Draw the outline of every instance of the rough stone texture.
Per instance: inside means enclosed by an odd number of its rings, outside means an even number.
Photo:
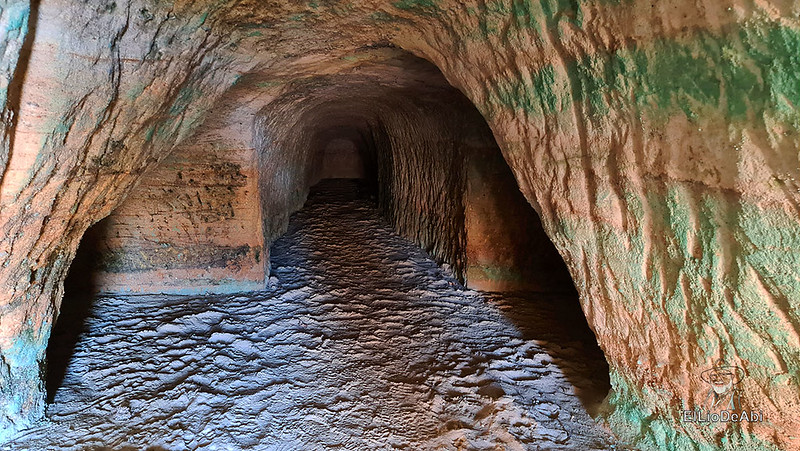
[[[351,140],[340,138],[332,139],[322,150],[323,153],[320,172],[317,176],[321,179],[335,178],[358,179],[366,178],[366,176],[363,158],[355,143]]]
[[[614,391],[609,400],[609,419],[619,434],[643,448],[796,448],[798,423],[798,259],[797,178],[798,33],[788,20],[798,14],[777,4],[766,10],[747,5],[660,3],[657,10],[650,3],[577,5],[541,3],[524,18],[535,18],[528,33],[539,38],[509,43],[517,29],[497,27],[472,48],[444,50],[437,45],[434,56],[459,52],[464,58],[432,58],[457,86],[481,87],[471,97],[488,118],[525,194],[539,208],[545,227],[571,268],[587,314],[610,361]],[[739,386],[745,408],[763,412],[767,421],[720,424],[710,427],[680,421],[681,411],[701,406],[710,389],[700,376],[720,359],[746,371]],[[512,65],[512,80],[464,69],[486,63],[487,53],[478,50],[488,42],[494,50],[498,67]],[[509,52],[522,59],[507,63]],[[479,30],[481,16],[471,22]]]
[[[263,100],[248,105],[242,95],[229,92],[195,136],[187,140],[156,167],[148,171],[120,207],[91,231],[82,251],[95,256],[97,274],[91,277],[96,289],[102,292],[182,293],[246,291],[263,287],[265,262],[260,264],[262,242],[268,243],[285,231],[285,218],[304,202],[308,188],[324,178],[368,178],[377,191],[384,212],[393,220],[400,231],[455,268],[471,286],[489,290],[510,289],[558,290],[572,285],[569,276],[530,205],[522,197],[512,175],[481,116],[430,64],[395,49],[372,51],[374,60],[346,78],[317,77],[292,86],[288,92],[262,106]],[[266,232],[262,237],[258,203],[261,198]],[[260,118],[253,138],[253,114]],[[255,184],[260,169],[261,188]]]
[[[174,142],[187,134],[210,97],[194,97],[189,93],[215,93],[230,71],[223,53],[214,53],[219,37],[203,26],[196,11],[108,3],[88,7],[84,5],[40,4],[28,24],[37,23],[29,53],[22,51],[17,66],[28,68],[22,75],[19,97],[5,109],[15,111],[14,124],[3,132],[13,134],[13,143],[2,167],[0,189],[0,278],[3,294],[0,303],[0,437],[43,414],[42,382],[39,376],[48,333],[61,296],[63,279],[84,229],[108,213],[146,168],[168,152]],[[13,2],[8,11],[19,7],[23,2]],[[167,43],[177,40],[183,43],[172,48]]]
[[[289,214],[301,207],[311,186],[326,176],[326,146],[337,141],[348,141],[360,151],[358,156],[370,185],[376,190],[380,208],[401,234],[412,239],[438,259],[451,265],[457,275],[463,276],[466,263],[465,199],[466,191],[466,155],[470,152],[491,152],[499,158],[499,150],[486,144],[493,142],[489,131],[481,117],[459,92],[452,88],[433,65],[398,50],[386,47],[362,51],[360,68],[335,76],[320,76],[294,83],[281,95],[259,111],[256,123],[256,144],[259,154],[264,241],[269,243],[284,232]],[[476,142],[481,142],[484,148],[475,148]]]
[[[90,242],[83,241],[79,251],[94,255],[95,265],[92,283],[98,292],[133,293],[219,293],[257,290],[264,287],[264,265],[261,261],[263,239],[261,225],[254,149],[248,141],[251,125],[233,112],[214,111],[205,123],[202,131],[177,148],[156,167],[146,172],[128,197],[113,213],[86,233],[93,235]]]
[[[543,292],[575,292],[568,270],[556,250],[544,232],[539,218],[519,190],[513,175],[493,140],[486,141],[487,134],[479,133],[477,128],[472,137],[465,163],[466,190],[464,196],[466,241],[465,245],[466,263],[465,280],[471,288],[489,291],[528,290]]]
[[[704,2],[685,0],[444,2],[435,0],[363,1],[348,3],[243,1],[162,5],[146,2],[86,3],[46,0],[39,5],[30,56],[21,50],[25,13],[12,18],[10,11],[26,11],[25,2],[4,2],[2,15],[4,51],[0,67],[9,85],[21,85],[18,103],[6,96],[0,198],[0,354],[0,431],[25,426],[42,414],[42,386],[37,377],[47,335],[61,296],[61,282],[83,231],[117,206],[137,178],[199,124],[205,111],[227,91],[251,89],[264,104],[288,91],[289,81],[311,81],[312,76],[336,77],[366,62],[374,48],[391,44],[429,60],[476,105],[488,123],[527,200],[539,211],[543,226],[569,267],[585,312],[610,362],[614,391],[608,400],[607,418],[625,441],[650,449],[787,449],[800,447],[794,431],[800,429],[800,318],[799,132],[800,4],[793,0]],[[709,389],[699,375],[721,359],[744,370],[740,388],[746,408],[763,411],[766,422],[706,426],[680,422],[680,410],[699,405]],[[420,224],[405,229],[445,255],[457,248],[455,234],[438,243],[424,233],[435,222],[419,218]],[[304,197],[302,189],[277,196],[290,207]],[[10,75],[25,66],[24,80]]]
[[[8,1],[1,1],[0,6],[0,28],[3,38],[0,42],[0,54],[2,58],[0,62],[0,102],[3,106],[0,119],[4,128],[0,141],[0,169],[4,169],[8,161],[10,149],[13,145],[14,133],[16,125],[16,116],[19,110],[19,97],[24,76],[27,65],[25,59],[29,53],[32,37],[28,35],[30,11],[30,6],[28,2]],[[23,58],[23,63],[17,66],[21,54]]]
[[[506,295],[468,290],[413,243],[396,235],[371,202],[357,195],[355,183],[338,180],[315,187],[305,207],[291,217],[289,229],[272,247],[273,277],[264,292],[217,296],[101,296],[93,303],[64,380],[46,414],[49,420],[15,436],[2,450],[183,449],[233,450],[244,449],[448,450],[483,449],[608,450],[616,441],[587,414],[608,392],[607,368],[574,296],[531,294]],[[74,353],[64,330],[54,332],[56,353]],[[69,315],[75,299],[67,297],[62,315]]]

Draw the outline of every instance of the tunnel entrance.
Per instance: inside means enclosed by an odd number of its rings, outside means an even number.
[[[185,401],[194,397],[212,408],[199,414],[208,422],[215,409],[255,409],[246,416],[259,418],[257,428],[240,425],[237,433],[254,443],[333,446],[361,436],[360,446],[379,446],[386,437],[366,420],[371,417],[401,445],[433,447],[459,438],[474,442],[487,430],[498,437],[510,434],[522,446],[573,446],[603,449],[613,440],[590,420],[609,388],[608,367],[581,310],[567,268],[548,238],[536,213],[523,196],[481,113],[429,63],[394,49],[383,49],[375,62],[349,74],[297,81],[255,114],[254,140],[246,145],[226,128],[237,122],[220,113],[194,141],[178,149],[147,177],[120,208],[90,231],[80,247],[47,355],[54,364],[48,377],[52,416],[64,419],[86,418],[66,406],[89,402],[98,390],[106,399],[88,410],[96,425],[98,444],[117,431],[158,428],[157,418],[184,418]],[[102,420],[101,409],[121,410],[119,420]],[[210,441],[224,440],[217,432],[231,424],[213,423]],[[296,430],[293,418],[318,418]],[[162,427],[167,448],[178,436]],[[161,399],[159,407],[144,406],[140,399]],[[396,417],[413,430],[391,424]],[[103,348],[117,354],[104,361]],[[42,428],[41,444],[50,439]],[[145,379],[141,388],[129,381]],[[353,420],[342,423],[342,411]],[[118,377],[111,369],[125,367]]]

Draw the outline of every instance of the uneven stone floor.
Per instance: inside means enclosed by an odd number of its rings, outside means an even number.
[[[337,189],[312,194],[306,207],[293,216],[288,233],[273,246],[273,276],[266,291],[224,296],[147,296],[101,297],[94,302],[45,422],[19,435],[0,449],[273,449],[277,450],[474,449],[615,449],[614,439],[590,418],[584,405],[596,406],[607,389],[602,356],[573,309],[559,308],[561,304],[578,302],[568,296],[503,296],[467,290],[416,246],[394,234],[367,201],[358,198],[353,184],[339,184]]]

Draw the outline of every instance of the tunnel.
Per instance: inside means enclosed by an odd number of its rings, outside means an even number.
[[[247,449],[780,450],[800,448],[800,304],[800,201],[798,3],[780,0],[688,2],[363,0],[177,2],[14,0],[0,7],[0,449]]]
[[[606,361],[584,317],[568,269],[544,231],[539,216],[523,196],[485,120],[461,92],[450,85],[434,65],[399,49],[385,48],[378,60],[353,72],[299,81],[257,111],[252,122],[252,148],[207,155],[203,145],[192,144],[168,157],[141,181],[120,207],[86,232],[67,279],[64,301],[48,347],[47,394],[53,413],[83,397],[81,379],[98,372],[110,378],[101,390],[113,397],[115,384],[169,377],[171,390],[158,383],[120,402],[123,410],[142,417],[136,427],[149,429],[153,411],[129,404],[149,392],[154,402],[177,393],[212,390],[200,377],[216,379],[228,371],[256,371],[268,385],[283,385],[287,394],[270,393],[254,380],[225,388],[233,409],[243,402],[241,388],[263,396],[260,416],[290,432],[293,416],[323,419],[292,432],[294,444],[381,446],[380,435],[373,434],[358,411],[369,410],[380,417],[397,441],[428,448],[460,439],[478,444],[487,426],[492,436],[513,429],[522,443],[557,446],[571,441],[600,449],[613,439],[598,428],[586,433],[610,388]],[[118,334],[119,342],[88,336],[108,321],[120,302],[137,306],[129,311],[130,335]],[[282,317],[290,323],[274,333],[291,334],[303,350],[267,357],[282,341],[263,333]],[[510,373],[496,370],[509,356],[487,357],[487,351],[509,346],[531,362]],[[98,357],[108,342],[113,350],[123,344],[149,356],[128,362]],[[113,422],[95,425],[101,433],[74,437],[87,443],[124,444],[107,440],[120,427]],[[285,443],[287,433],[257,435],[243,428],[237,443]],[[184,321],[212,313],[235,323],[248,323],[249,331],[222,321],[195,330]],[[219,432],[197,436],[180,446],[204,447],[218,440]],[[347,398],[354,421],[338,425],[339,398]],[[277,377],[320,378],[304,391]],[[522,383],[524,397],[502,408],[503,397]],[[395,414],[413,423],[413,431],[403,431],[389,424]],[[245,313],[242,303],[275,304],[263,313]],[[504,415],[523,415],[522,424],[492,424]],[[423,414],[432,407],[430,396],[445,403],[434,416]],[[291,414],[272,412],[270,405],[289,402]],[[552,371],[559,376],[542,384],[528,383]],[[476,312],[458,313],[458,302],[469,302]],[[195,341],[191,353],[176,344],[183,339]],[[333,343],[323,352],[307,339]],[[205,353],[215,362],[209,365],[193,361]],[[488,329],[500,338],[480,342]],[[433,390],[424,383],[433,379],[444,386]],[[314,362],[310,372],[293,360]],[[259,364],[235,368],[242,358]],[[110,369],[122,367],[124,376],[111,376]],[[568,398],[552,393],[556,389],[572,393]],[[528,432],[534,422],[548,426]],[[209,299],[214,308],[197,307]],[[403,405],[404,395],[418,401]],[[568,411],[572,424],[562,426]],[[170,410],[179,405],[164,400]]]

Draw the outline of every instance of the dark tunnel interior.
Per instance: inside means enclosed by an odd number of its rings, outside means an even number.
[[[398,308],[414,317],[413,304],[433,293],[446,299],[468,293],[498,311],[507,328],[520,334],[512,339],[541,344],[589,414],[596,415],[609,389],[608,367],[583,314],[567,267],[550,241],[535,210],[523,196],[489,128],[475,107],[427,61],[401,53],[355,74],[300,81],[258,111],[254,120],[253,157],[236,159],[221,153],[203,157],[191,145],[177,150],[133,191],[124,205],[87,232],[68,276],[62,310],[48,345],[48,401],[58,403],[57,390],[63,388],[72,365],[79,365],[80,341],[103,303],[124,293],[134,304],[140,296],[209,296],[232,295],[267,296],[278,287],[309,283],[332,307],[356,299],[379,297],[361,306],[367,308],[387,296],[413,300]],[[240,218],[243,209],[250,209],[249,227],[260,221],[260,248],[231,246],[220,234],[220,222]],[[477,392],[494,400],[505,392],[500,383],[482,379]],[[405,278],[397,267],[424,257],[431,259]],[[480,359],[470,360],[469,371],[486,372]],[[245,289],[237,276],[257,278]],[[247,264],[262,268],[264,273],[242,271]],[[442,290],[430,274],[446,281],[447,290]],[[256,161],[254,168],[245,168],[241,161]],[[136,286],[145,279],[150,285]],[[426,364],[437,369],[435,360]]]

